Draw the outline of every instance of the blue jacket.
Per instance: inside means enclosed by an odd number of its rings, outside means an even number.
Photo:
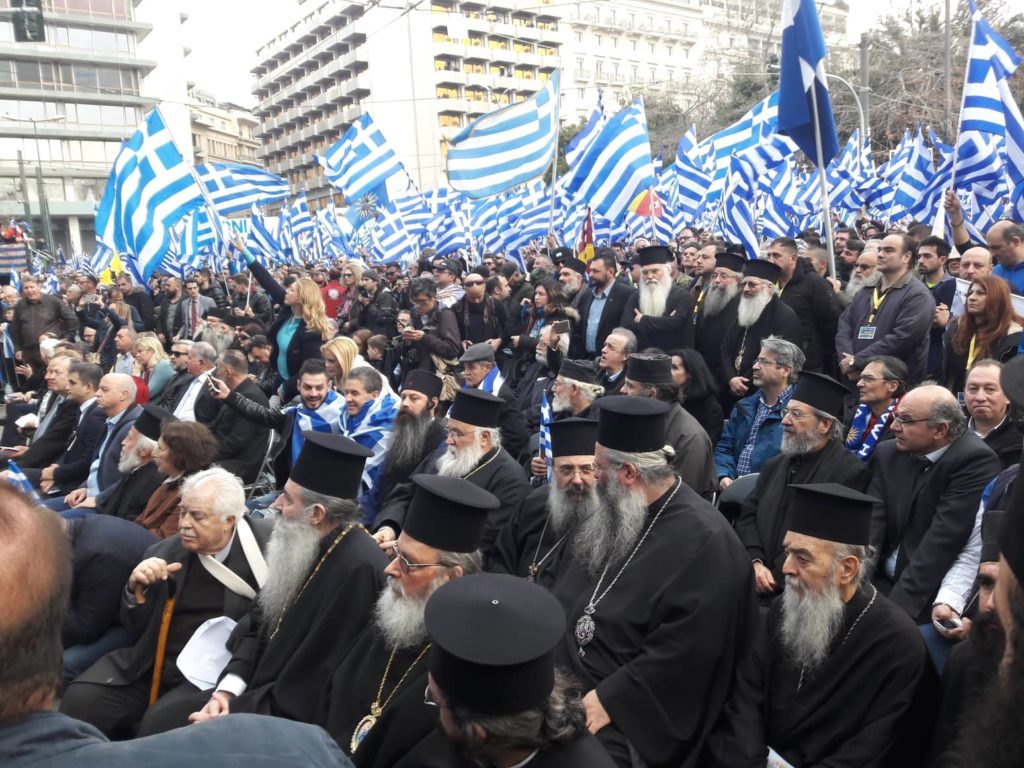
[[[760,390],[753,394],[736,402],[715,449],[716,477],[727,477],[734,479],[737,477],[736,463],[749,437],[760,395]],[[764,463],[779,452],[782,436],[781,411],[788,403],[792,390],[788,388],[780,398],[776,408],[769,414],[760,428],[750,462],[750,473],[758,472]]]

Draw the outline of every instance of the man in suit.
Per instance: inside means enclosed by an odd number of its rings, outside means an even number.
[[[266,425],[247,419],[238,411],[229,407],[221,407],[211,426],[211,430],[220,444],[214,460],[216,464],[240,477],[244,483],[251,483],[256,479],[265,455],[271,430]],[[217,377],[232,391],[264,407],[269,407],[269,402],[259,386],[248,377],[248,362],[243,354],[235,350],[228,350],[220,356],[217,366]]]
[[[170,364],[175,373],[165,386],[160,396],[154,404],[173,412],[187,389],[193,378],[188,371],[188,360],[192,342],[184,339],[174,340],[171,346],[170,359]]]
[[[79,413],[79,404],[68,398],[68,378],[70,367],[75,360],[68,356],[61,354],[52,358],[47,365],[45,380],[52,398],[47,411],[40,420],[29,446],[22,446],[3,453],[6,459],[14,459],[21,468],[31,467],[35,468],[47,466],[57,460],[63,454],[76,427]]]
[[[201,294],[198,280],[194,277],[190,277],[185,282],[185,289],[186,295],[179,306],[177,323],[178,327],[177,337],[193,340],[201,329],[200,324],[206,313],[217,309],[217,304],[215,300]]]
[[[0,483],[0,525],[6,533],[0,540],[0,592],[6,596],[0,623],[0,647],[5,648],[5,673],[0,680],[0,750],[6,768],[74,765],[78,768],[176,768],[184,763],[204,761],[219,765],[237,764],[243,758],[250,765],[272,765],[276,768],[351,766],[331,739],[319,728],[272,718],[239,715],[175,732],[128,742],[110,743],[93,727],[54,711],[60,680],[56,672],[61,653],[61,630],[71,591],[72,557],[70,543],[56,515],[35,506],[23,493]]]
[[[662,349],[693,347],[693,325],[692,320],[693,300],[688,291],[673,283],[669,263],[675,260],[670,250],[663,246],[649,246],[637,250],[637,263],[640,268],[642,279],[639,289],[638,304],[626,326],[637,335],[639,350],[655,347]]]
[[[570,352],[571,357],[593,359],[600,354],[607,338],[614,329],[632,321],[637,301],[637,294],[635,290],[615,279],[617,268],[614,251],[609,248],[599,248],[588,266],[591,287],[581,289],[578,299],[580,322],[575,325]]]
[[[210,397],[207,381],[214,372],[217,360],[217,352],[212,345],[202,341],[196,341],[189,349],[187,360],[187,370],[192,378],[173,409],[173,416],[184,421],[196,421],[208,426],[213,422],[219,408],[219,403]]]
[[[911,390],[901,401],[891,424],[895,439],[883,442],[875,449],[869,495],[881,500],[874,509],[871,543],[877,554],[873,583],[919,623],[930,623],[932,604],[944,576],[966,544],[972,529],[983,490],[1001,468],[998,457],[973,431],[967,430],[965,417],[955,397],[943,387],[928,385]]]
[[[96,404],[96,393],[103,374],[99,366],[91,363],[75,362],[69,367],[68,380],[68,398],[78,405],[79,411],[76,424],[63,454],[57,461],[42,468],[23,468],[23,473],[31,483],[45,493],[63,494],[79,485],[86,479],[94,450],[103,435],[105,416],[103,409]]]
[[[177,666],[177,657],[198,627],[205,621],[222,615],[237,620],[245,614],[265,579],[266,565],[261,551],[269,537],[269,523],[244,520],[244,493],[239,479],[222,469],[214,468],[194,474],[183,484],[179,533],[153,546],[132,572],[122,598],[122,621],[136,637],[133,645],[105,655],[67,688],[60,711],[96,726],[105,736],[133,735],[139,726],[145,731],[160,721],[159,712],[168,713],[175,701],[197,694],[199,689],[186,679]],[[175,600],[168,621],[163,614],[170,599]]]

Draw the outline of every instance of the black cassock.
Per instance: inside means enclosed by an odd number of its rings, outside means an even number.
[[[870,477],[866,464],[836,441],[830,440],[822,450],[806,456],[790,457],[780,454],[772,457],[761,468],[754,491],[743,505],[735,524],[735,529],[751,560],[759,559],[771,570],[779,592],[784,584],[782,568],[785,559],[783,542],[788,529],[789,511],[792,505],[793,491],[787,487],[791,484],[822,483],[833,482],[861,492],[866,490]],[[828,508],[823,508],[820,514],[828,514]]]
[[[562,547],[551,590],[565,608],[568,624],[565,640],[556,651],[556,663],[572,672],[586,692],[594,688],[613,723],[596,734],[619,766],[630,766],[630,744],[650,768],[688,768],[698,766],[701,749],[726,700],[736,663],[750,642],[756,619],[752,570],[742,545],[720,512],[682,483],[633,559],[598,604],[592,616],[596,627],[593,639],[580,657],[573,631],[598,582],[568,556],[568,548]],[[621,563],[611,564],[599,596],[619,574]],[[671,495],[671,489],[649,506],[649,521]]]
[[[371,622],[377,596],[385,581],[384,571],[389,560],[362,526],[355,525],[323,561],[320,568],[285,613],[276,634],[271,639],[261,630],[259,616],[253,611],[236,628],[235,633],[245,632],[223,674],[236,674],[249,683],[246,691],[231,702],[230,711],[280,716],[307,723],[324,724],[326,717],[328,689],[334,672],[362,632]],[[337,528],[322,539],[320,553],[322,557],[344,528]]]
[[[488,562],[488,570],[492,572],[505,573],[527,578],[531,575],[531,565],[536,569],[535,581],[543,586],[550,588],[555,575],[554,567],[560,558],[560,550],[564,546],[566,538],[555,530],[549,519],[547,504],[550,486],[546,484],[532,491],[499,534]]]
[[[371,626],[363,633],[334,674],[332,682],[325,728],[357,766],[389,766],[431,732],[437,724],[437,709],[424,704],[424,693],[427,683],[427,654],[421,655],[425,646],[399,650],[395,655],[381,694],[381,703],[387,702],[380,717],[353,754],[350,750],[351,738],[358,723],[368,715],[381,687],[383,677],[392,651],[375,626]]]
[[[880,593],[868,609],[875,587],[868,586],[858,591],[845,607],[845,617],[826,662],[814,675],[806,675],[800,686],[801,673],[786,657],[780,640],[781,598],[774,601],[758,642],[739,670],[737,682],[719,727],[709,741],[709,754],[701,764],[713,768],[764,768],[768,747],[797,768],[821,766],[832,768],[905,768],[922,765],[937,694],[937,680],[919,630],[910,618]]]
[[[780,337],[800,347],[803,337],[803,331],[799,319],[793,310],[775,295],[766,306],[757,321],[748,328],[743,328],[737,323],[729,327],[722,340],[721,351],[722,382],[727,384],[730,379],[736,376],[752,379],[752,367],[760,352],[761,341],[769,336]],[[754,389],[752,382],[748,387],[748,394],[752,393]]]
[[[614,763],[596,738],[586,732],[581,737],[567,744],[553,747],[539,751],[527,764],[529,768],[614,768]],[[459,755],[438,727],[412,751],[398,762],[394,764],[394,768],[479,768],[479,763],[467,759]]]

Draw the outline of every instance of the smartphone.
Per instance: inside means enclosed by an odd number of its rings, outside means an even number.
[[[553,323],[552,328],[554,333],[560,335],[568,334],[570,330],[570,322],[567,320],[563,320]]]
[[[962,622],[958,619],[941,619],[933,621],[937,626],[948,631],[962,628]]]

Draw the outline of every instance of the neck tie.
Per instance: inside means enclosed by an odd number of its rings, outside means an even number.
[[[189,328],[190,335],[194,335],[197,325],[197,303],[195,298],[191,299],[190,322],[190,330]]]

